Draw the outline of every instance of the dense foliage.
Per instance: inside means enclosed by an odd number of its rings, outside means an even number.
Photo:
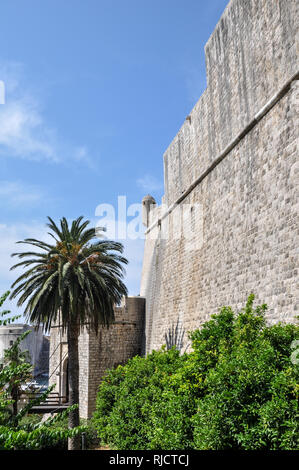
[[[126,364],[108,372],[99,389],[97,400],[97,408],[93,419],[100,438],[115,449],[238,449],[242,450],[261,449],[281,450],[299,449],[298,406],[298,362],[294,348],[295,340],[299,338],[299,327],[291,324],[267,326],[265,320],[266,305],[253,307],[254,296],[251,294],[244,309],[236,315],[230,307],[224,307],[198,330],[189,335],[192,342],[192,353],[180,355],[177,349],[154,351],[146,357],[135,357]]]

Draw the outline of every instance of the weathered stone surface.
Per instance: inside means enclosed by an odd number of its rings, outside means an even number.
[[[130,358],[142,353],[143,348],[145,299],[141,297],[127,297],[120,307],[115,307],[115,321],[108,329],[104,328],[100,328],[97,335],[86,327],[79,337],[79,398],[80,416],[83,418],[89,418],[95,409],[96,396],[99,384],[106,370],[127,362]],[[56,383],[55,391],[61,396],[67,395],[67,349],[66,336],[62,335],[61,328],[54,326],[51,331],[50,366],[50,384]]]
[[[255,293],[257,302],[267,303],[269,307],[267,317],[269,322],[292,321],[298,313],[297,247],[298,243],[298,108],[299,100],[296,23],[298,16],[298,2],[294,0],[231,0],[206,46],[207,88],[164,155],[165,208],[154,208],[146,238],[141,288],[141,293],[146,299],[146,351],[155,349],[165,342],[164,335],[170,325],[179,319],[187,331],[197,328],[222,306],[228,304],[237,309],[242,306],[251,292]],[[184,236],[180,238],[179,217],[185,211]]]

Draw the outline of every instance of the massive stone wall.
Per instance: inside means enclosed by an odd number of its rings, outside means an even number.
[[[142,353],[144,338],[144,331],[145,299],[138,296],[125,298],[121,306],[115,308],[115,322],[108,328],[99,328],[97,335],[86,326],[79,336],[79,399],[80,417],[85,418],[90,418],[95,408],[96,396],[99,384],[106,370],[127,362],[130,358]],[[58,324],[51,329],[50,353],[50,384],[56,384],[55,392],[62,396],[67,396],[67,370],[68,352],[66,338]]]
[[[296,27],[298,4],[297,0],[231,0],[206,46],[207,88],[164,155],[164,177],[165,185],[164,208],[153,208],[146,236],[141,289],[141,295],[146,297],[146,351],[160,347],[169,326],[179,320],[187,331],[197,328],[223,305],[241,308],[250,292],[255,292],[257,301],[268,303],[268,322],[291,321],[298,312],[297,258],[298,232],[298,162],[297,148],[299,90],[298,85],[298,39]],[[180,217],[184,218],[182,235],[179,223]]]

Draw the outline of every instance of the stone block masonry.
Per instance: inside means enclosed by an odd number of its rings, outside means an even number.
[[[119,365],[125,364],[128,360],[136,355],[141,355],[143,351],[144,321],[145,307],[145,299],[140,297],[127,297],[120,307],[115,307],[115,321],[108,329],[104,328],[99,329],[97,336],[94,332],[86,330],[80,337],[79,344],[80,356],[80,413],[82,417],[90,417],[95,409],[95,405],[97,392],[101,380],[107,369],[111,369]]]
[[[154,206],[148,218],[141,286],[141,295],[146,298],[146,352],[158,348],[165,342],[164,335],[170,325],[179,319],[186,331],[196,329],[223,305],[229,305],[237,309],[243,306],[250,292],[256,293],[256,301],[268,304],[268,322],[293,321],[298,312],[298,152],[298,107],[299,101],[298,72],[298,2],[294,0],[231,0],[224,12],[205,48],[207,75],[207,88],[164,154],[164,172],[165,194],[162,208]],[[177,221],[186,208],[190,213],[184,228],[184,236],[176,237]],[[191,212],[197,204],[202,210]],[[193,233],[187,238],[188,231]]]
[[[79,406],[81,418],[90,418],[95,409],[97,391],[102,378],[107,369],[113,368],[120,364],[124,364],[131,358],[143,352],[144,348],[144,331],[145,299],[139,296],[125,298],[121,306],[115,307],[115,322],[108,328],[99,328],[97,335],[86,326],[79,336]],[[50,384],[56,384],[55,391],[61,396],[65,396],[67,401],[68,385],[68,352],[66,338],[58,324],[51,329],[50,353]]]

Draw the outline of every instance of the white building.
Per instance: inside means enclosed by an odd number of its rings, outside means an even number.
[[[20,344],[20,349],[23,351],[28,350],[30,362],[34,367],[34,376],[48,372],[49,354],[49,338],[43,334],[43,331],[41,327],[37,330],[33,327],[26,324],[12,324],[14,325],[0,326],[0,364],[3,363],[4,351],[10,348],[15,341],[26,331],[32,330]]]

